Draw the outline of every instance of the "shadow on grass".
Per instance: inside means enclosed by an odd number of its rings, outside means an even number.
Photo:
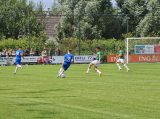
[[[45,115],[53,115],[58,114],[58,113],[54,111],[44,110],[30,109],[32,110],[25,110],[30,113],[33,112],[31,113],[36,113],[37,112],[41,114],[41,116],[37,117],[32,117],[35,118],[52,118],[53,119],[55,117],[47,116],[42,116]]]
[[[12,98],[51,98],[49,97],[9,97]]]
[[[34,91],[22,92],[20,93],[45,93],[55,91],[71,91],[68,89],[50,89],[48,90],[44,90]]]
[[[44,105],[50,105],[52,103],[44,103],[40,102],[38,103],[25,103],[17,104],[17,106],[31,106]]]
[[[35,118],[39,118],[37,119],[44,118],[48,118],[53,119],[55,117],[32,117]]]
[[[13,89],[0,89],[0,91],[3,90],[1,91],[8,90],[15,90]]]

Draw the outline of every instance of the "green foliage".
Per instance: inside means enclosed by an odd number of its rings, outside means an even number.
[[[118,38],[121,34],[122,33],[119,19],[118,18],[118,17],[106,17],[99,15],[101,16],[93,16],[96,14],[113,14],[117,12],[112,8],[112,5],[110,1],[111,0],[93,0],[95,1],[89,0],[68,0],[62,1],[63,0],[59,1],[59,2],[61,6],[59,7],[63,15],[77,15],[75,16],[62,16],[60,20],[60,23],[55,26],[55,35],[54,35],[59,42],[61,39],[69,37],[78,38],[79,36],[78,32],[80,31],[80,38],[83,40],[89,39],[92,40],[96,38],[101,38],[99,37],[108,38],[114,38],[114,37],[118,39]],[[52,7],[53,8],[52,11],[53,11],[57,8],[54,3]],[[86,14],[91,16],[85,16]]]
[[[22,51],[24,51],[26,47],[27,49],[28,47],[28,52],[29,50],[29,39],[28,37],[25,37],[21,38],[17,39],[19,40],[11,38],[6,39],[2,39],[0,42],[0,51],[1,51],[6,48],[9,50],[9,49],[13,49],[17,50],[19,46],[22,46]],[[36,33],[35,32],[31,33],[33,34],[30,38],[30,48],[37,48],[38,52],[39,50],[39,55],[41,55],[41,52],[44,46],[48,47],[49,43],[46,44],[47,37],[44,36],[46,35],[42,32],[41,31],[40,37],[36,37]]]
[[[160,7],[160,1],[158,0],[149,0],[147,3],[147,10],[150,12],[146,15],[145,15],[144,19],[141,20],[136,30],[137,30],[138,34],[138,35],[143,36],[147,36],[149,34],[158,34],[156,33],[160,32],[160,27],[159,29],[160,23],[160,17],[159,13],[160,15],[160,9],[159,11]]]
[[[101,48],[101,52],[103,53],[104,51],[104,55],[114,55],[118,53],[118,46],[121,46],[124,51],[125,49],[125,42],[120,40],[117,41],[116,39],[107,39],[109,40],[103,39],[96,39],[92,40],[81,40],[80,51],[81,51],[81,55],[91,55],[96,52],[95,48],[98,46],[102,47]],[[79,40],[76,38],[63,38],[59,44],[58,46],[62,52],[60,53],[65,54],[68,49],[71,49],[72,50],[72,54],[77,55],[79,54]]]
[[[43,15],[43,6],[42,2],[41,2],[36,6],[31,0],[28,5],[27,0],[0,0],[0,23],[1,21],[0,28],[0,38],[4,36],[8,39],[9,38],[18,39],[19,37],[23,37],[27,36],[29,32],[32,33],[33,31],[36,32],[37,36],[40,35],[40,32],[45,30],[45,21],[44,16],[40,16],[38,17],[35,15]],[[27,30],[30,29],[30,31]],[[36,8],[37,6],[37,10]]]

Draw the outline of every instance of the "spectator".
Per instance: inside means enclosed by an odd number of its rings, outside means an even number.
[[[16,50],[15,49],[12,53],[12,55],[14,58],[16,54]]]
[[[24,52],[24,56],[29,56],[29,52],[27,51],[27,47]]]
[[[6,57],[9,57],[9,53],[7,51],[6,53]]]
[[[3,49],[2,57],[6,57],[5,49],[4,51]]]
[[[0,57],[2,57],[2,53],[0,51]]]
[[[36,48],[35,47],[34,56],[38,56],[38,52]]]
[[[58,47],[57,46],[57,50],[55,52],[55,56],[59,56],[60,55],[60,51]]]
[[[35,55],[34,54],[33,48],[31,48],[30,55],[31,56]]]
[[[12,54],[12,53],[13,52],[11,48],[9,52],[9,57],[13,57]]]
[[[45,46],[42,51],[42,56],[47,56],[47,52],[45,48]]]
[[[49,52],[49,56],[52,56],[53,54],[52,48],[50,48]]]
[[[7,51],[7,49],[5,49],[5,54]]]

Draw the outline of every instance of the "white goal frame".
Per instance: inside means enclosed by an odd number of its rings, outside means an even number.
[[[128,42],[129,40],[138,39],[160,39],[160,37],[142,37],[136,38],[138,37],[134,38],[133,37],[131,38],[126,38],[127,46],[126,45],[127,49],[127,64],[128,62],[128,58],[129,54],[128,49]]]

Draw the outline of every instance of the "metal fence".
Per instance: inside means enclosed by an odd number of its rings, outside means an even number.
[[[46,23],[46,27],[45,31],[47,36],[52,40],[57,41],[58,43],[63,45],[64,44],[60,41],[64,41],[62,39],[72,38],[75,42],[74,44],[69,41],[71,40],[68,40],[68,46],[60,46],[56,43],[53,45],[46,45],[42,46],[40,43],[39,46],[41,46],[41,50],[39,47],[39,52],[41,52],[42,47],[46,47],[49,52],[49,48],[52,48],[53,52],[53,55],[55,55],[56,48],[59,47],[61,48],[61,55],[63,55],[66,53],[66,49],[70,47],[71,45],[75,55],[79,55],[90,52],[91,53],[96,51],[92,47],[100,46],[103,50],[104,54],[114,54],[116,53],[111,51],[114,49],[117,49],[118,45],[122,44],[120,43],[116,45],[115,46],[115,42],[108,44],[106,43],[108,42],[103,42],[104,39],[111,39],[115,38],[117,42],[119,40],[125,41],[124,40],[125,38],[130,36],[139,37],[140,37],[140,35],[136,29],[138,27],[140,20],[141,22],[144,18],[145,14],[137,15],[139,14],[135,14],[115,15],[107,14],[87,15],[88,14],[80,15],[55,15],[51,14],[47,16],[45,14],[43,18],[44,19]],[[26,21],[24,23],[29,25],[27,27],[21,30],[22,31],[26,33],[24,34],[28,34],[28,42],[29,46],[28,48],[30,53],[31,46],[32,47],[30,43],[31,41],[30,37],[31,33],[35,30],[32,26],[34,21],[33,22],[32,16],[27,16],[29,17],[22,16],[23,19],[25,17]],[[153,27],[149,29],[150,33],[154,33],[155,28]],[[93,41],[95,38],[98,42],[94,45],[92,41]],[[36,15],[37,19],[38,19],[44,15]],[[151,17],[155,17],[160,16],[159,14],[155,15],[151,15]],[[90,50],[86,47],[85,49],[85,45],[87,45],[91,48]],[[96,39],[101,39],[101,43],[98,43],[100,42]],[[154,25],[155,27],[156,25],[156,21]],[[21,36],[24,37],[23,33]],[[123,42],[124,46],[125,48],[125,42],[124,44]],[[156,31],[158,31],[157,28]],[[121,35],[124,34],[126,35]]]

